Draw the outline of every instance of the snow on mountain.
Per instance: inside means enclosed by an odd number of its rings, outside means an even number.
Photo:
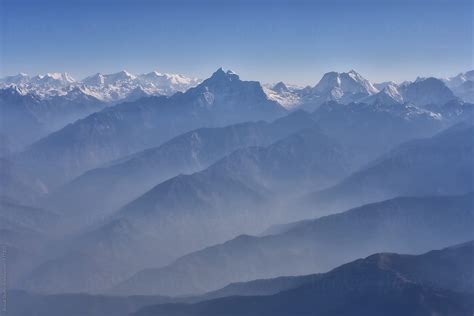
[[[40,97],[44,97],[54,95],[64,95],[66,92],[62,90],[77,82],[67,73],[48,73],[44,75],[37,75],[33,77],[29,77],[27,74],[21,73],[14,76],[10,76],[0,79],[0,88],[6,88],[12,86],[18,87],[26,92],[34,94]]]
[[[37,94],[41,96],[52,95],[60,95],[64,94],[60,91],[76,82],[68,73],[48,73],[45,75],[39,75],[32,77],[28,84]]]
[[[354,94],[352,95],[363,94],[371,95],[378,92],[378,89],[374,87],[372,83],[353,70],[352,70],[347,73],[343,73],[331,72],[325,74],[318,84],[314,87],[314,91],[320,94],[329,94],[335,98],[340,98],[347,94]]]
[[[393,82],[389,82],[382,84],[377,85],[381,88],[379,93],[370,96],[361,101],[370,104],[388,104],[386,105],[401,104],[405,102],[397,84]]]
[[[199,83],[200,79],[191,78],[178,74],[174,74],[160,73],[156,71],[144,74],[134,75],[124,70],[117,73],[109,74],[104,74],[98,73],[79,81],[74,80],[68,73],[49,73],[32,77],[22,73],[14,76],[10,76],[0,79],[0,88],[5,88],[13,85],[25,90],[26,92],[34,94],[42,98],[48,98],[52,96],[65,95],[72,89],[77,87],[84,93],[106,102],[117,102],[123,100],[135,100],[138,96],[157,95],[171,95],[179,91],[183,92]]]
[[[439,105],[444,104],[457,98],[453,93],[441,80],[431,77],[428,78],[418,78],[412,83],[406,85],[399,88],[399,90],[403,96],[403,101],[411,103],[417,106],[423,107],[429,105]]]
[[[442,80],[430,77],[418,77],[414,82],[406,81],[399,84],[390,81],[374,84],[352,69],[348,73],[330,72],[326,73],[314,87],[298,88],[290,88],[281,82],[273,86],[266,86],[264,90],[268,98],[277,102],[289,110],[300,108],[308,110],[314,110],[324,103],[330,101],[335,101],[341,104],[348,104],[354,102],[362,102],[370,104],[384,104],[389,105],[409,103],[417,107],[425,107],[429,105],[441,105],[459,98],[466,102],[474,102],[474,71],[469,71],[448,79]]]
[[[385,86],[381,92],[392,98],[394,100],[400,103],[403,102],[403,98],[398,89],[397,85],[391,83],[386,86],[386,88]]]
[[[313,87],[299,88],[289,88],[281,82],[272,87],[267,87],[265,91],[269,99],[279,102],[283,106],[288,109],[302,108],[308,110],[313,110],[325,102],[330,101],[335,101],[344,104],[362,100],[362,99],[380,92],[372,83],[353,70],[346,73],[330,72],[323,75],[322,79]]]
[[[474,102],[474,70],[461,73],[453,77],[447,79],[443,79],[443,81],[453,92],[456,96],[460,98],[466,102]]]
[[[284,107],[289,110],[297,108],[301,104],[301,99],[299,95],[294,91],[297,89],[290,88],[281,81],[273,86],[263,86],[264,91],[269,99],[277,102]]]
[[[443,80],[449,88],[453,89],[461,85],[467,81],[474,81],[474,70],[473,70],[462,73],[460,73],[457,75]]]
[[[99,98],[106,101],[116,101],[125,100],[129,101],[138,99],[139,97],[155,95],[171,95],[177,92],[183,92],[192,87],[198,84],[201,80],[194,78],[190,78],[183,75],[162,73],[155,71],[149,73],[134,75],[124,70],[120,72],[108,75],[99,73],[84,79],[82,83],[87,89],[100,96]]]
[[[75,82],[74,78],[72,78],[69,74],[65,72],[66,73],[48,73],[45,75],[38,75],[32,78],[31,80],[32,82],[47,83],[54,85],[65,85],[70,84]]]
[[[96,111],[103,109],[106,105],[79,86],[69,86],[61,90],[61,95],[51,95],[46,98],[42,98],[37,93],[28,93],[28,87],[20,85],[11,85],[4,88],[0,88],[0,112],[4,118],[9,118],[2,121],[1,128],[1,133],[9,142],[12,149],[17,150],[60,128],[76,120],[84,117]]]
[[[27,74],[21,73],[20,74],[12,76],[8,76],[1,79],[0,80],[0,85],[6,85],[4,86],[13,85],[17,86],[21,87],[21,86],[26,84],[30,79],[30,78]]]
[[[426,78],[422,77],[418,77],[414,82],[410,82],[406,81],[401,84],[397,84],[393,82],[386,82],[378,85],[380,88],[383,87],[380,92],[361,100],[360,101],[370,104],[383,104],[387,105],[400,104],[408,104],[422,109],[434,105],[440,106],[449,102],[457,99],[457,97],[450,88],[449,89],[442,80],[431,77]],[[468,100],[461,98],[465,101]]]
[[[160,89],[166,92],[162,94],[170,94],[179,91],[183,92],[189,88],[198,84],[200,81],[199,79],[186,77],[182,75],[178,74],[174,74],[160,73],[155,71],[148,73],[139,75],[138,79],[145,88],[151,88]],[[166,91],[169,90],[169,92]]]
[[[390,85],[398,86],[398,84],[396,82],[392,81],[384,81],[386,82],[375,83],[373,84],[375,88],[376,88],[380,91],[381,91],[386,87]]]
[[[88,77],[83,80],[82,79],[82,83],[87,86],[108,86],[113,85],[115,86],[132,82],[137,78],[125,70],[116,73],[112,74],[105,74],[98,73],[94,75]]]
[[[143,98],[134,102],[125,102],[111,106],[105,111],[101,111],[73,123],[32,145],[24,153],[25,165],[36,164],[32,172],[38,171],[37,153],[41,152],[48,166],[53,166],[50,159],[57,159],[53,169],[40,171],[46,177],[52,180],[48,184],[57,185],[99,165],[143,149],[156,146],[184,132],[203,127],[221,126],[254,120],[273,120],[286,114],[286,110],[276,102],[268,100],[258,82],[240,80],[238,75],[220,70],[194,88],[190,88],[184,93],[177,93],[169,97],[155,97]]]
[[[447,79],[440,80],[433,78],[418,77],[414,82],[405,82],[400,84],[390,81],[374,84],[352,69],[348,72],[327,72],[314,87],[301,88],[280,82],[274,85],[264,85],[263,89],[268,99],[277,102],[288,110],[299,108],[313,110],[323,103],[329,101],[335,101],[342,104],[347,104],[352,102],[385,103],[403,103],[410,102],[418,106],[423,106],[429,103],[443,102],[454,99],[449,90],[453,91],[455,96],[467,102],[474,101],[473,89],[474,71],[469,71]],[[124,70],[113,74],[98,73],[76,82],[68,73],[49,73],[32,77],[22,73],[0,79],[0,89],[13,85],[42,98],[66,94],[74,87],[79,87],[84,92],[102,101],[115,103],[121,101],[132,101],[142,97],[157,95],[169,96],[177,92],[183,92],[199,84],[201,80],[178,74],[161,73],[157,71],[135,75]]]

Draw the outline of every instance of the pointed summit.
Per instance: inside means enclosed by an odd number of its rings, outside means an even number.
[[[220,68],[216,70],[208,80],[212,79],[213,80],[226,80],[230,81],[235,80],[240,80],[239,76],[235,73],[233,71],[229,70],[226,72],[224,71],[222,67],[220,67]]]
[[[287,86],[282,82],[281,81],[279,82],[273,86],[272,90],[276,91],[278,93],[282,93],[289,92],[289,90]]]
[[[87,86],[99,86],[104,84],[105,82],[105,76],[101,73],[97,73],[94,75],[92,75],[82,80],[82,83]]]

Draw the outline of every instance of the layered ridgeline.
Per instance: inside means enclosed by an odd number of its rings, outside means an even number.
[[[213,162],[236,149],[251,146],[266,145],[301,128],[308,127],[316,122],[327,135],[341,143],[350,154],[350,168],[353,170],[403,142],[413,138],[430,136],[444,127],[469,117],[472,112],[472,105],[455,102],[450,104],[448,108],[439,109],[437,116],[426,110],[420,110],[412,106],[376,106],[368,104],[352,103],[345,106],[333,102],[324,104],[311,114],[299,111],[272,123],[256,122],[229,126],[222,128],[208,128],[200,129],[180,135],[157,147],[142,151],[89,171],[65,184],[47,197],[46,206],[71,212],[79,211],[85,215],[84,211],[98,215],[114,210],[142,194],[157,184],[180,173],[189,173],[203,169]]]
[[[0,122],[1,127],[0,134],[6,143],[5,150],[0,155],[4,155],[11,151],[18,150],[49,134],[63,127],[68,124],[104,108],[107,105],[96,98],[85,93],[80,88],[75,88],[68,91],[63,95],[57,95],[44,99],[19,88],[14,86],[3,89],[0,89],[0,111],[1,115]]]
[[[272,89],[282,92],[277,104],[271,91],[262,88],[259,83],[242,81],[233,73],[219,70],[195,88],[169,96],[149,96],[139,87],[125,98],[131,101],[106,108],[66,126],[34,143],[21,152],[2,158],[0,174],[7,185],[1,196],[17,208],[36,203],[35,197],[47,193],[33,209],[52,209],[60,215],[60,221],[51,221],[49,230],[7,220],[2,222],[13,249],[18,249],[19,257],[34,258],[35,269],[26,275],[15,277],[13,285],[44,292],[106,291],[112,289],[120,293],[140,293],[183,294],[213,290],[232,282],[289,274],[315,273],[377,251],[422,251],[462,240],[470,214],[461,214],[462,222],[439,216],[452,226],[441,227],[442,221],[423,225],[427,211],[412,221],[422,227],[416,236],[414,228],[385,214],[399,229],[384,222],[380,225],[403,236],[406,228],[413,241],[400,244],[388,232],[389,250],[374,242],[383,240],[375,228],[368,245],[351,244],[353,248],[336,253],[328,240],[340,238],[331,234],[325,241],[328,247],[301,242],[303,249],[283,238],[281,246],[295,247],[294,260],[290,250],[279,250],[260,265],[252,261],[256,254],[244,251],[220,262],[211,255],[186,263],[196,253],[171,262],[184,254],[229,240],[240,234],[257,234],[270,225],[295,221],[401,195],[421,195],[458,194],[472,191],[472,128],[461,124],[433,137],[442,129],[473,118],[473,105],[459,99],[438,79],[429,78],[399,85],[392,83],[373,85],[355,72],[327,74],[316,87],[295,92],[295,88],[279,84]],[[129,81],[132,76],[126,72],[115,76],[93,76],[87,84],[113,93],[115,83]],[[49,90],[45,95],[24,94],[20,88],[12,88],[24,97],[43,103],[65,94],[54,95],[56,81],[48,79]],[[296,103],[286,108],[316,109],[312,113],[298,112],[287,115],[282,94]],[[222,245],[245,245],[261,238],[243,236]],[[356,235],[367,228],[351,221],[356,229],[340,228],[352,232],[364,244],[366,237]],[[272,231],[275,236],[287,233],[290,227],[299,227],[299,221]],[[29,113],[31,107],[27,106],[25,125],[41,129]],[[435,233],[431,226],[442,232],[437,243],[425,236]],[[91,226],[71,236],[69,232],[85,223]],[[254,270],[235,265],[241,260],[249,262]],[[309,252],[311,261],[306,261],[297,255]],[[407,202],[403,209],[422,209]],[[40,254],[31,253],[37,240]],[[43,251],[43,245],[52,238],[56,239]],[[90,96],[85,88],[77,86],[80,92]],[[287,271],[286,258],[294,261]],[[400,145],[406,141],[421,137],[425,138]],[[0,213],[10,207],[3,203]],[[228,266],[230,270],[220,271],[221,266]],[[430,205],[434,197],[422,202]]]
[[[99,290],[143,267],[159,266],[180,255],[241,233],[255,233],[266,225],[304,218],[331,211],[335,208],[341,209],[346,201],[340,198],[329,199],[331,208],[322,208],[324,202],[321,197],[304,204],[300,198],[289,201],[292,196],[329,185],[344,176],[350,169],[347,157],[353,155],[331,137],[327,136],[317,127],[300,131],[268,146],[243,148],[225,157],[204,170],[190,175],[180,175],[157,185],[149,191],[127,205],[102,224],[96,226],[66,247],[69,251],[58,256],[57,260],[47,262],[32,273],[28,280],[30,287],[38,290],[59,291]],[[343,113],[355,123],[363,117],[362,112],[388,118],[386,122],[409,122],[405,126],[421,126],[423,122],[444,122],[422,112],[417,119],[405,120],[403,115],[396,115],[384,109],[368,110],[368,106],[354,104],[341,107]],[[336,127],[322,117],[330,118],[333,112],[329,108],[332,104],[328,104],[313,114],[313,118],[324,124],[324,131],[330,131],[331,125],[334,136],[343,135],[342,128]],[[439,171],[439,160],[446,152],[444,147],[440,147],[440,156],[427,152],[423,158],[426,162],[425,172],[432,175]],[[465,137],[463,141],[457,138],[455,133],[446,132],[442,134],[455,137],[444,141],[459,147],[461,157],[467,157],[463,150],[470,147],[471,137]],[[450,157],[456,161],[450,165],[452,181],[456,181],[459,165],[471,170],[467,160]],[[415,172],[407,172],[405,180],[408,187],[422,178]],[[424,139],[416,146],[415,157],[426,149],[425,142],[431,143],[431,139]],[[362,140],[364,134],[370,135],[367,129],[354,129],[357,139]],[[470,187],[447,191],[458,194],[468,191]],[[385,129],[394,135],[401,129],[397,128]],[[352,201],[346,204],[361,204],[362,196],[360,201]],[[350,144],[350,138],[339,137]],[[402,191],[406,194],[415,194],[418,192]],[[379,199],[374,195],[372,201]],[[364,110],[355,112],[355,108]],[[325,117],[319,113],[328,113]]]
[[[398,145],[411,139],[430,136],[459,121],[469,119],[473,114],[474,105],[455,102],[447,110],[444,106],[435,113],[409,105],[374,105],[363,103],[352,103],[345,105],[334,102],[329,102],[322,105],[312,113],[314,119],[325,133],[336,139],[350,151],[352,156],[352,163],[356,166],[362,166]]]
[[[251,120],[274,119],[285,114],[286,110],[277,103],[268,99],[258,82],[241,81],[236,74],[219,69],[209,78],[196,87],[190,89],[184,93],[177,93],[170,97],[151,97],[123,103],[105,109],[73,123],[33,144],[16,156],[15,160],[31,173],[39,177],[48,187],[52,188],[69,180],[87,170],[98,166],[105,162],[113,160],[143,149],[158,145],[181,133],[201,127],[220,126]]]
[[[385,316],[390,310],[397,315],[421,315],[425,312],[432,316],[433,311],[438,315],[464,315],[463,311],[471,312],[468,299],[472,300],[473,282],[472,266],[474,262],[473,241],[420,255],[377,254],[347,264],[327,273],[266,279],[231,284],[221,289],[195,297],[172,298],[156,296],[109,296],[78,294],[41,295],[11,290],[9,294],[9,309],[12,314],[25,316],[29,315],[44,316],[80,315],[97,316],[108,315],[125,316],[138,311],[137,315],[196,315],[243,315],[274,315],[280,312],[285,315],[306,310],[311,315],[318,310],[314,302],[321,308],[325,308],[325,315],[367,314],[369,310]],[[363,302],[366,310],[362,311],[353,309],[358,302]],[[296,295],[287,295],[296,290],[300,299],[304,294],[304,299],[299,300]],[[176,303],[172,305],[149,306],[163,303]],[[383,297],[379,304],[375,304],[375,298]],[[377,295],[366,298],[375,291]],[[189,304],[177,304],[184,301]],[[277,299],[281,302],[275,306]],[[202,303],[190,304],[197,301]]]
[[[254,233],[273,223],[298,218],[294,210],[279,207],[280,202],[293,194],[304,192],[311,188],[324,187],[347,175],[347,154],[338,143],[321,132],[317,125],[294,133],[266,147],[248,147],[237,150],[203,170],[189,175],[179,175],[159,184],[114,214],[102,224],[85,233],[68,245],[66,253],[57,259],[45,263],[35,270],[26,281],[25,286],[31,289],[50,292],[103,290],[113,285],[117,280],[131,274],[138,269],[159,264],[165,264],[180,255],[213,243],[217,240],[225,240],[243,232]]]
[[[399,144],[412,138],[429,136],[447,126],[471,117],[473,106],[455,101],[436,108],[434,112],[407,105],[375,105],[360,103],[352,103],[344,105],[333,102],[325,103],[310,115],[302,111],[298,111],[284,119],[268,124],[261,122],[242,124],[220,128],[205,128],[180,135],[157,147],[145,150],[91,170],[67,183],[53,192],[47,199],[47,206],[72,212],[88,210],[99,215],[119,207],[164,180],[180,173],[190,173],[205,168],[211,163],[240,147],[265,145],[294,131],[299,127],[308,127],[314,120],[326,134],[340,142],[350,154],[350,168],[354,169],[377,157]]]
[[[350,176],[331,188],[309,195],[303,199],[303,203],[312,207],[322,206],[343,207],[350,205],[358,205],[371,201],[381,200],[392,197],[406,195],[453,194],[474,191],[474,171],[473,167],[474,147],[474,126],[470,121],[456,125],[430,138],[419,139],[402,144]]]
[[[320,314],[329,316],[336,315],[365,315],[369,316],[386,315],[408,315],[427,316],[431,315],[450,316],[470,316],[474,311],[474,295],[472,267],[474,263],[474,241],[436,251],[431,251],[422,255],[404,255],[381,253],[351,262],[321,275],[304,277],[301,283],[292,288],[278,288],[282,281],[267,280],[267,284],[274,282],[276,294],[259,296],[232,296],[190,304],[168,304],[146,307],[134,314],[138,316],[159,315],[173,316],[254,315],[311,315]],[[246,295],[244,291],[235,294]]]
[[[274,277],[282,275],[295,275],[326,271],[340,264],[371,253],[383,251],[411,253],[415,253],[464,241],[473,238],[472,222],[474,218],[474,194],[460,196],[434,197],[412,197],[400,198],[363,206],[338,214],[292,224],[281,230],[277,234],[259,237],[243,235],[219,245],[213,246],[184,256],[164,268],[143,270],[128,280],[117,285],[113,290],[117,293],[182,295],[215,290],[232,282]]]
[[[88,171],[60,188],[47,197],[45,204],[53,208],[67,212],[71,217],[74,213],[86,218],[102,216],[117,209],[148,191],[161,182],[180,174],[189,174],[204,169],[221,158],[240,148],[255,146],[266,146],[299,130],[312,127],[316,124],[310,114],[302,111],[298,111],[269,123],[263,121],[243,123],[217,128],[202,128],[175,137],[160,146],[145,150],[119,160],[109,165]]]

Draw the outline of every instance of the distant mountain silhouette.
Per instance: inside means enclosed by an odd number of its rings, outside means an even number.
[[[339,208],[347,206],[356,205],[402,195],[458,194],[474,191],[474,171],[473,167],[474,147],[474,126],[469,123],[460,123],[430,138],[415,140],[402,144],[329,189],[309,195],[305,202],[310,205],[337,204]]]
[[[191,304],[168,304],[146,307],[133,315],[139,316],[155,315],[178,316],[267,315],[362,315],[367,316],[390,315],[397,316],[401,315],[426,316],[432,315],[449,316],[470,316],[474,311],[472,266],[474,262],[474,241],[457,246],[416,256],[389,254],[378,254],[343,265],[329,272],[316,277],[308,277],[308,283],[268,296],[232,296]],[[461,289],[468,292],[457,292]]]

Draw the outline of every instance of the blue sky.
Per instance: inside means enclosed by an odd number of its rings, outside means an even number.
[[[417,76],[448,76],[473,68],[473,2],[466,0],[336,0],[328,1],[275,0],[154,0],[1,0],[1,76],[24,72],[31,74],[65,70],[78,79],[96,72],[110,73],[125,69],[136,74],[156,69],[163,72],[175,72],[203,78],[207,77],[220,66],[238,72],[242,78],[271,82],[282,81],[299,84],[315,84],[324,72],[356,70],[372,81],[413,79]]]

